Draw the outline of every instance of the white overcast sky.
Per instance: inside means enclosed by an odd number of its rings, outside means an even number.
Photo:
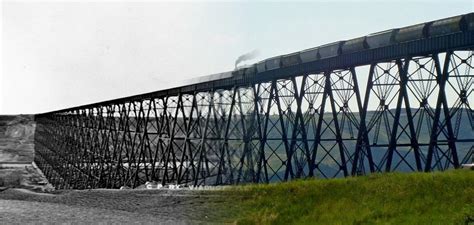
[[[273,56],[301,50],[339,40],[348,39],[387,29],[419,23],[474,11],[474,0],[461,1],[457,0],[427,1],[339,1],[287,2],[160,2],[148,1],[139,3],[104,1],[73,2],[55,1],[45,3],[26,1],[2,1],[2,23],[0,94],[0,114],[38,113],[157,90],[175,85],[180,81],[202,75],[232,70],[237,56],[257,48],[261,54],[256,61]]]

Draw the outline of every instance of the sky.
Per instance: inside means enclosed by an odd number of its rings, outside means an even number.
[[[256,49],[260,55],[250,63],[274,56],[298,51],[336,41],[349,39],[380,31],[467,13],[474,11],[474,0],[414,1],[325,1],[285,2],[259,1],[191,2],[187,1],[171,2],[148,1],[142,2],[86,1],[53,1],[49,2],[23,1],[1,1],[1,34],[0,114],[18,114],[39,113],[153,91],[176,86],[181,82],[199,76],[232,70],[236,59],[241,55]]]

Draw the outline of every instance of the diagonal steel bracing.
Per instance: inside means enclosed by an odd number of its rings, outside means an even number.
[[[154,96],[137,97],[37,115],[36,152],[35,161],[54,185],[59,188],[116,188],[123,186],[137,187],[148,181],[156,181],[162,184],[203,185],[218,185],[254,182],[265,183],[309,177],[327,178],[352,176],[383,171],[418,171],[447,170],[472,161],[474,145],[474,113],[472,105],[474,98],[474,76],[473,51],[467,48],[408,55],[356,65],[335,66],[330,69],[297,72],[293,71],[286,76],[273,76],[248,78],[242,83],[237,82],[219,86],[170,92]]]

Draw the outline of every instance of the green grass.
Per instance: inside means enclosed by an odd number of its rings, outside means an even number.
[[[227,218],[237,224],[363,224],[474,224],[474,171],[464,170],[429,173],[414,173],[406,174],[396,173],[374,174],[369,176],[343,179],[321,180],[301,180],[275,184],[242,186],[223,191],[230,205],[227,209]]]

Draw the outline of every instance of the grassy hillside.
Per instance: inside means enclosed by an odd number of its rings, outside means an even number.
[[[365,177],[325,180],[303,180],[267,185],[252,185],[233,188],[226,194],[231,205],[228,209],[233,212],[235,221],[239,224],[395,224],[469,224],[474,223],[474,171],[464,170],[442,172],[403,174],[399,173],[375,174]]]

